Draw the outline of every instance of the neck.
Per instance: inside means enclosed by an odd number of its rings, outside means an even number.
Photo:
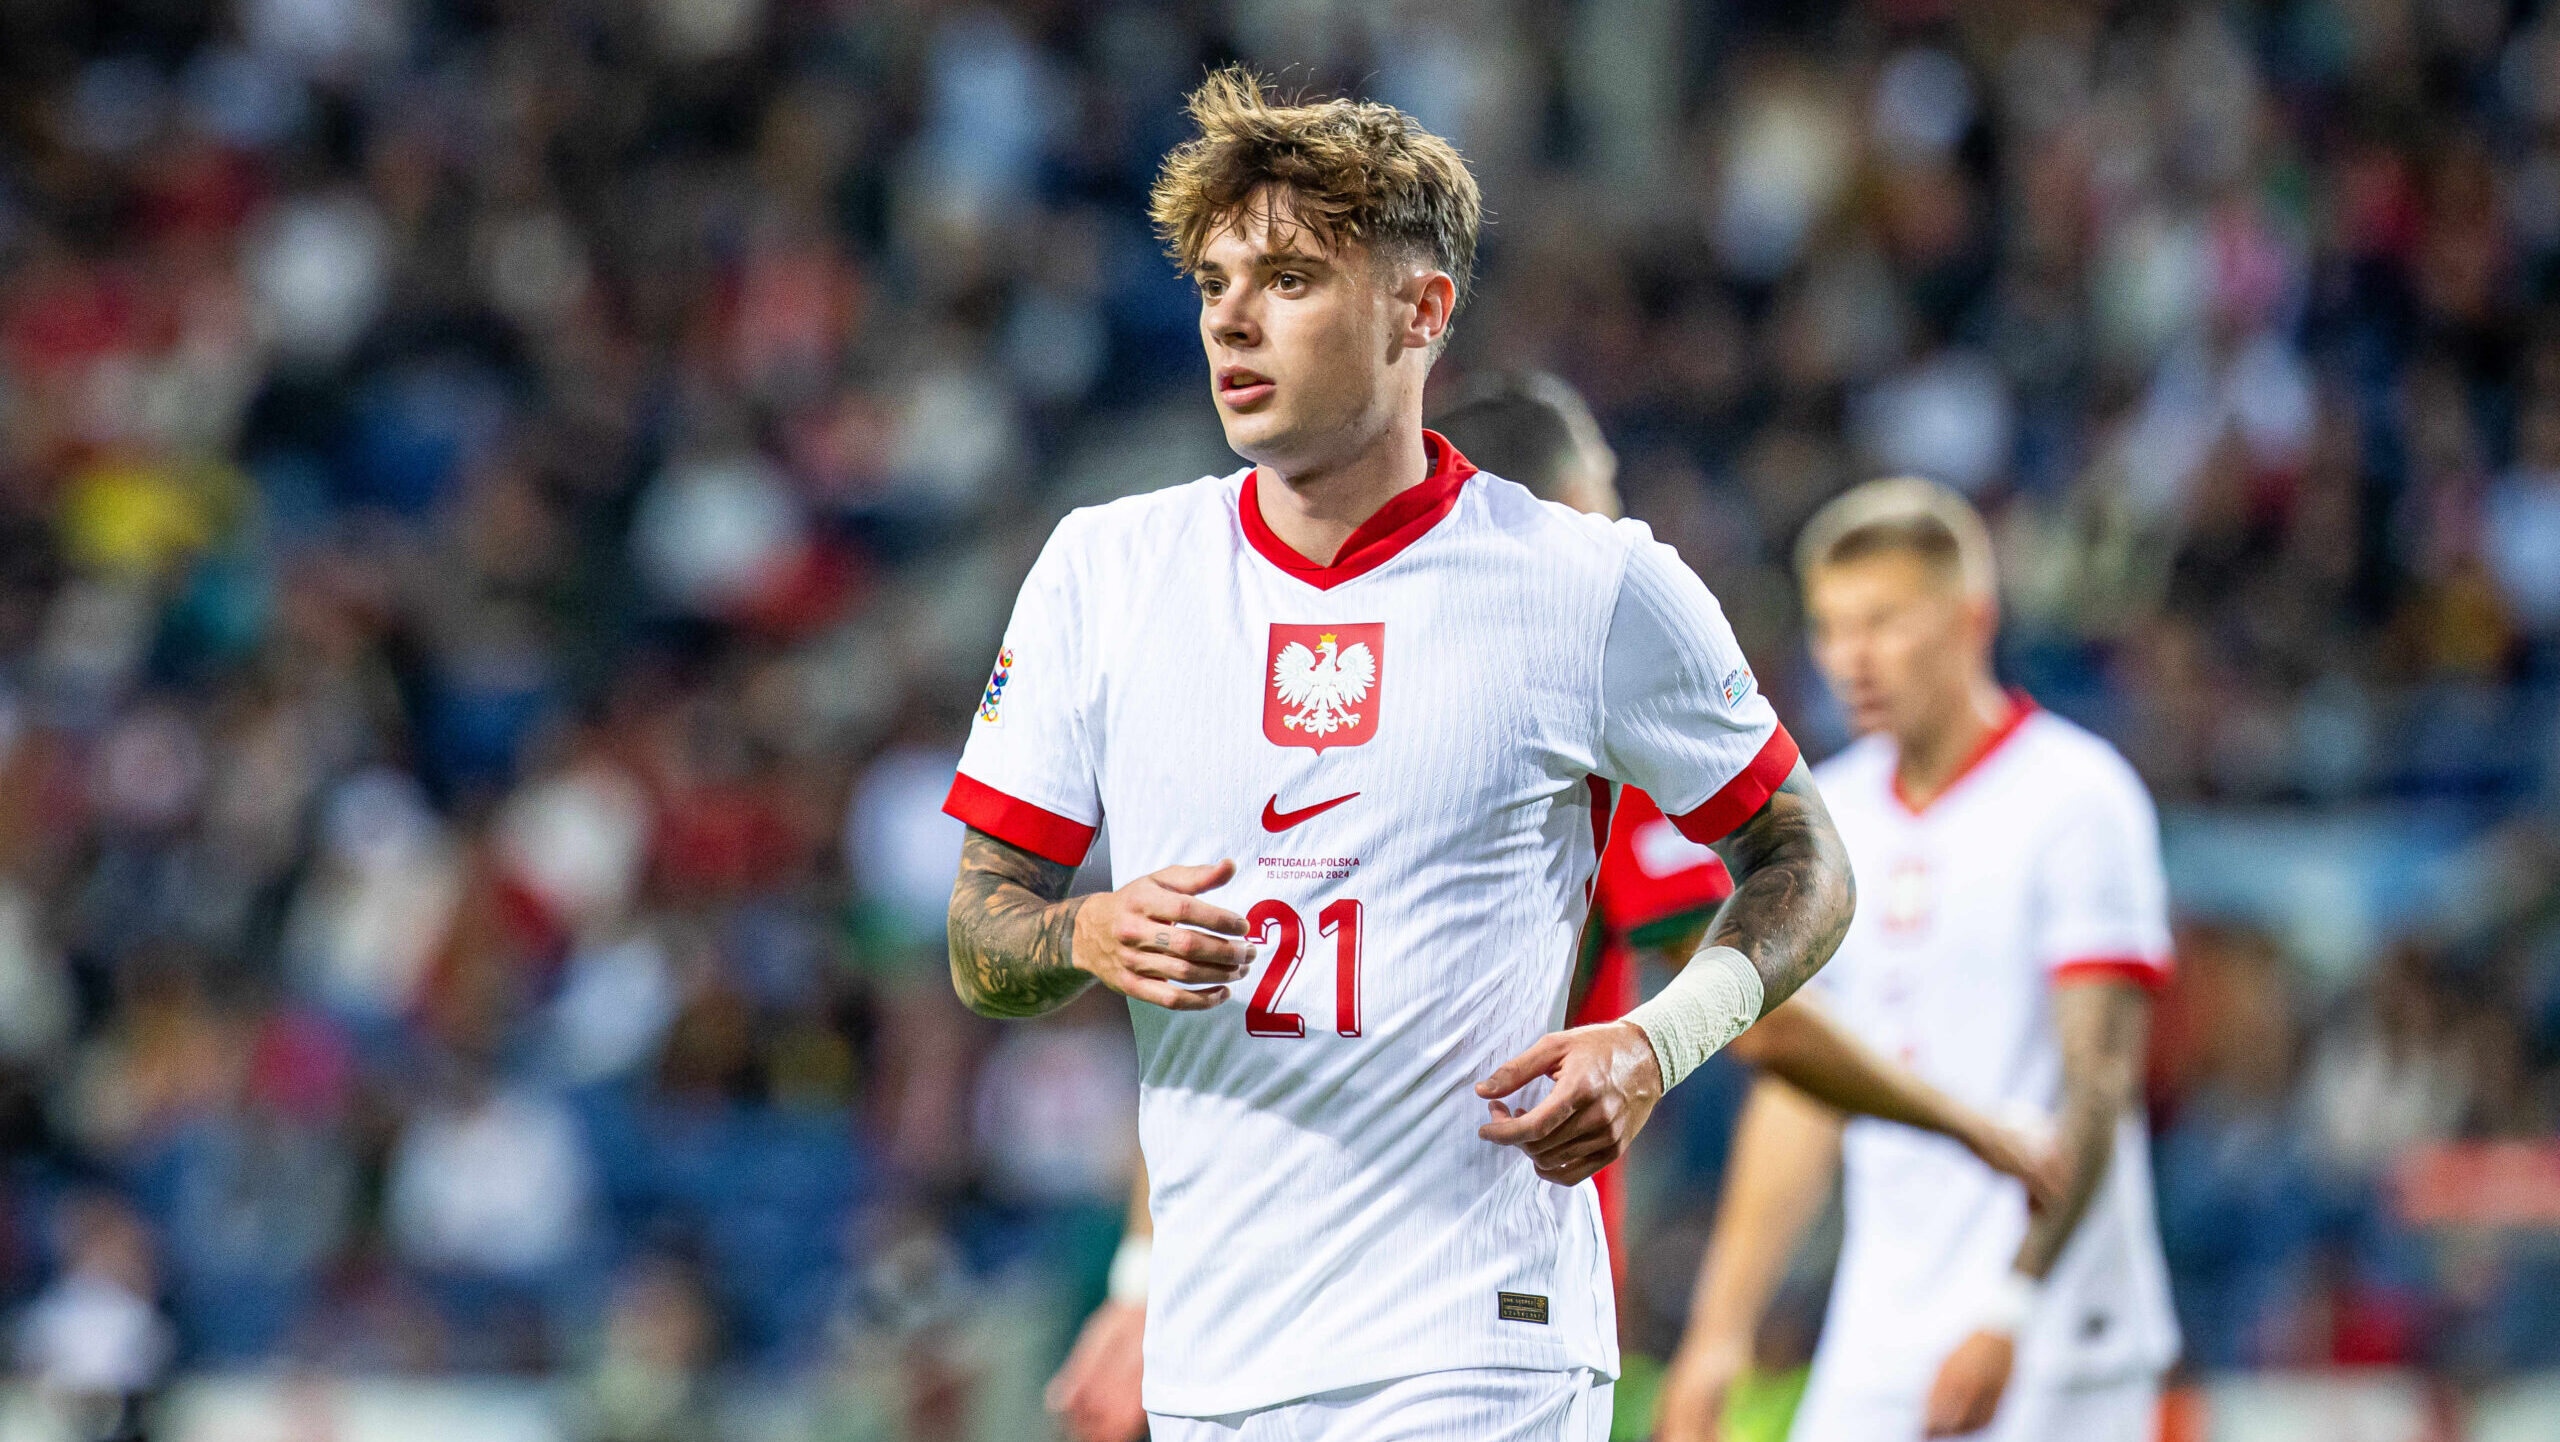
[[[1318,465],[1285,468],[1277,463],[1258,463],[1256,493],[1262,520],[1279,539],[1308,559],[1330,564],[1353,533],[1393,497],[1426,479],[1430,468],[1417,405],[1385,427],[1356,452]]]
[[[1900,794],[1915,808],[1925,807],[1957,779],[1968,764],[1977,758],[1988,739],[2011,718],[2016,703],[1988,673],[1978,673],[1966,686],[1957,702],[1907,734],[1898,735],[1896,782]]]

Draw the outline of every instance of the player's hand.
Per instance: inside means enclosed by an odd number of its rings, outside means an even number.
[[[1490,1120],[1478,1130],[1481,1139],[1521,1148],[1531,1159],[1539,1176],[1560,1185],[1575,1185],[1622,1156],[1662,1096],[1661,1070],[1648,1037],[1632,1023],[1612,1022],[1547,1034],[1476,1086],[1478,1095],[1490,1099],[1508,1097],[1541,1075],[1554,1078],[1553,1091],[1533,1108],[1516,1112],[1500,1100],[1489,1100]]]
[[[1045,1404],[1075,1442],[1144,1442],[1148,1425],[1140,1399],[1143,1370],[1142,1344],[1146,1312],[1144,1304],[1106,1300],[1086,1321],[1070,1353],[1045,1390]]]
[[[1941,1366],[1930,1389],[1925,1406],[1925,1436],[1934,1438],[1973,1433],[1991,1424],[2013,1367],[2015,1347],[2013,1337],[2003,1332],[1977,1331],[1960,1343]]]
[[[1992,1169],[2019,1180],[2025,1187],[2031,1212],[2040,1213],[2063,1193],[2067,1179],[2067,1159],[2050,1145],[2049,1139],[2020,1128],[1987,1121],[1968,1131],[1962,1139],[1968,1150]]]
[[[1171,866],[1135,880],[1113,892],[1085,897],[1075,914],[1072,963],[1116,992],[1172,1010],[1206,1010],[1227,999],[1226,984],[1239,979],[1253,963],[1255,952],[1243,917],[1198,899],[1197,894],[1223,885],[1235,875],[1234,862],[1225,859],[1213,865]]]
[[[1749,1340],[1693,1339],[1683,1342],[1665,1371],[1654,1442],[1721,1442],[1724,1436],[1723,1420],[1730,1391],[1752,1366]]]

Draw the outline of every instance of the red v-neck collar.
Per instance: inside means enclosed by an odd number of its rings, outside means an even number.
[[[1897,762],[1890,785],[1895,799],[1910,816],[1918,817],[1940,804],[2009,741],[2040,708],[2024,691],[2013,687],[2007,691],[2011,711],[1985,736],[1949,779],[1925,805],[1913,805],[1903,787]]]
[[[1424,480],[1398,493],[1353,531],[1331,563],[1318,563],[1300,554],[1272,531],[1259,510],[1257,489],[1258,467],[1246,474],[1238,501],[1243,532],[1254,550],[1288,574],[1319,589],[1330,589],[1381,566],[1430,530],[1454,508],[1466,480],[1478,469],[1436,432],[1426,429],[1423,434],[1431,469]]]

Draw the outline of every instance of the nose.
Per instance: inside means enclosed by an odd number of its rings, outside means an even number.
[[[1254,314],[1252,300],[1254,288],[1247,285],[1233,285],[1205,305],[1202,324],[1212,340],[1228,348],[1249,348],[1259,342],[1258,317]]]

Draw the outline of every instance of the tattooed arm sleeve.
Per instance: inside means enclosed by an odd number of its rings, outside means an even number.
[[[1848,857],[1808,769],[1800,762],[1757,812],[1715,847],[1735,879],[1735,889],[1710,928],[1706,945],[1733,947],[1749,959],[1763,982],[1763,1015],[1787,999],[1827,962],[1845,935],[1854,910],[1855,888]]]
[[[2151,1006],[2149,996],[2133,983],[2119,981],[2081,981],[2056,988],[2054,1005],[2062,1052],[2062,1099],[2054,1144],[2068,1168],[2060,1197],[2033,1216],[2014,1263],[2016,1271],[2039,1279],[2046,1275],[2087,1211],[2110,1165],[2120,1119],[2139,1099]]]
[[[972,1011],[992,1017],[1029,1017],[1055,1010],[1083,991],[1093,978],[1075,966],[1072,954],[1075,917],[1086,898],[1066,895],[1076,870],[1012,845],[973,827],[968,831],[948,910],[948,949],[955,990]]]

